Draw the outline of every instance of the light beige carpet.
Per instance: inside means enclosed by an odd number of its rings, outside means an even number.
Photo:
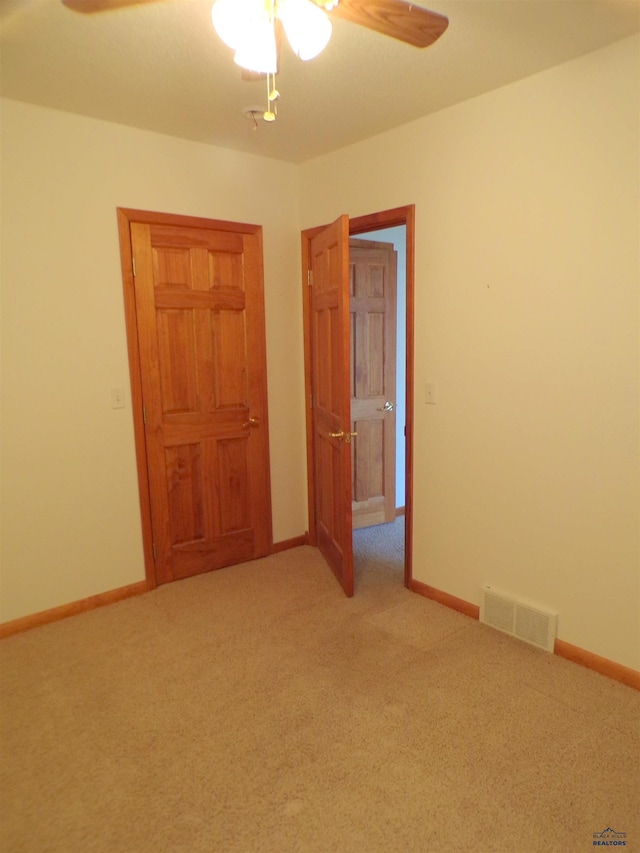
[[[347,600],[315,549],[307,547],[163,587],[146,595],[18,635],[2,641],[2,853],[218,853],[290,853],[426,851],[579,852],[593,849],[593,834],[610,827],[626,834],[627,850],[640,850],[639,801],[640,693],[507,637],[405,590],[392,529],[381,528],[360,536],[355,598]]]

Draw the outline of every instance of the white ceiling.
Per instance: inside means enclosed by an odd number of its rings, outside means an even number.
[[[299,163],[373,135],[568,60],[640,31],[640,0],[433,0],[428,7],[449,17],[449,28],[434,46],[420,50],[343,21],[335,21],[332,40],[322,56],[303,64],[284,46],[278,85],[281,95],[278,120],[270,125],[261,122],[256,132],[242,110],[248,106],[265,107],[265,83],[243,83],[230,51],[217,37],[210,22],[211,0],[170,0],[96,15],[81,15],[66,9],[59,0],[0,0],[0,90],[3,96],[159,132]]]

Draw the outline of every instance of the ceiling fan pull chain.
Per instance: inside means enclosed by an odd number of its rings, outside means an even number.
[[[272,100],[271,96],[272,88],[271,83],[272,77],[275,81],[275,76],[268,72],[266,73],[267,93],[267,108],[263,115],[264,121],[271,122],[275,121],[276,115],[272,109]],[[275,84],[274,82],[273,90],[275,91]]]

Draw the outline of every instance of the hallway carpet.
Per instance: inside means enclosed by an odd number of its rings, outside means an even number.
[[[616,682],[516,641],[404,589],[397,565],[372,541],[360,545],[354,599],[346,599],[315,548],[305,547],[159,588],[151,593],[5,639],[1,642],[2,681],[1,850],[5,853],[365,853],[468,851],[579,853],[593,848],[594,834],[610,828],[626,835],[626,850],[640,850],[639,802],[640,694]],[[389,542],[394,531],[381,529],[382,540]]]

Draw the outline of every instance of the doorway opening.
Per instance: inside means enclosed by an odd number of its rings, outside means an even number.
[[[392,497],[393,515],[388,520],[395,523],[394,514],[405,520],[400,539],[404,544],[403,575],[405,587],[412,584],[412,518],[414,346],[414,277],[415,209],[413,204],[351,219],[343,215],[333,223],[305,230],[302,235],[303,299],[305,338],[305,365],[309,515],[309,544],[319,547],[347,595],[353,595],[353,534],[352,527],[354,482],[352,476],[357,445],[360,440],[357,430],[349,391],[351,352],[350,329],[354,319],[350,299],[352,284],[350,280],[349,241],[356,239],[358,246],[369,235],[378,235],[372,242],[393,242],[397,241],[404,257],[400,262],[402,269],[404,305],[400,310],[401,338],[405,344],[399,360],[404,369],[393,399],[385,398],[383,390],[376,402],[381,419],[387,420],[388,404],[395,407],[400,397],[400,415],[397,419],[401,460],[399,466],[404,475],[397,478]]]
[[[365,231],[350,239],[350,248],[352,335],[365,337],[373,351],[369,352],[361,345],[357,348],[352,340],[352,375],[356,383],[368,382],[364,393],[383,391],[385,413],[379,414],[379,406],[373,406],[379,420],[373,422],[373,432],[367,423],[358,422],[358,413],[362,411],[363,402],[357,398],[359,389],[354,389],[351,413],[353,429],[367,439],[366,446],[360,446],[362,459],[354,458],[352,534],[355,584],[372,572],[381,573],[391,582],[404,582],[405,552],[405,496],[406,346],[406,224]],[[386,337],[395,352],[389,354],[383,340],[376,344],[376,333]],[[354,291],[365,291],[374,298],[354,297]],[[385,440],[380,427],[382,417],[389,433]],[[386,292],[386,305],[375,297]],[[373,310],[370,318],[365,313],[368,305]],[[361,366],[357,363],[365,357],[369,363]],[[365,462],[363,475],[360,471],[361,462]]]

